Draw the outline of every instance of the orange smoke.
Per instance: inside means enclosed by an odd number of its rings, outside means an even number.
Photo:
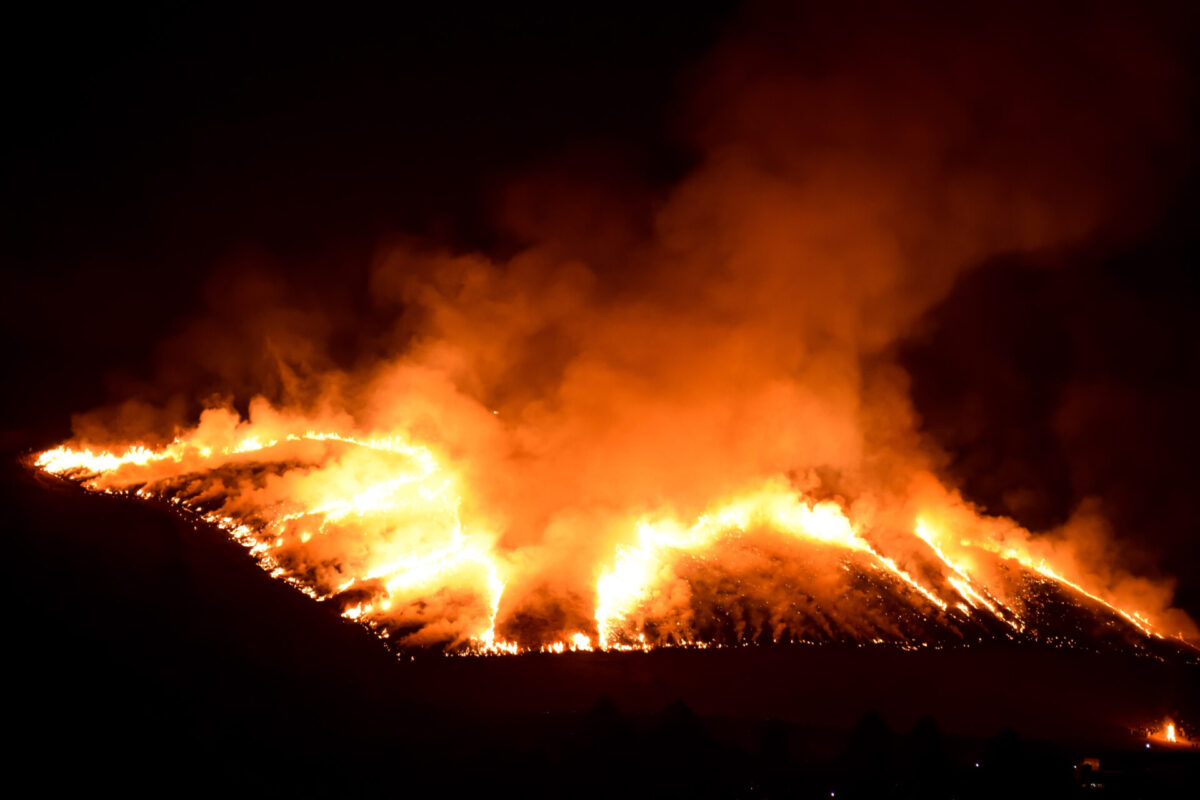
[[[981,515],[937,475],[938,456],[922,439],[893,349],[963,271],[1000,253],[1064,248],[1101,229],[1116,237],[1139,223],[1121,201],[1133,184],[1152,179],[1140,153],[1168,137],[1170,67],[1149,46],[1108,51],[1106,22],[1066,45],[985,21],[967,31],[868,30],[829,46],[804,23],[759,25],[752,19],[696,73],[701,86],[684,116],[700,157],[694,170],[665,193],[603,184],[524,186],[505,215],[526,246],[507,258],[408,243],[383,252],[370,276],[373,311],[395,319],[383,356],[336,369],[311,308],[281,313],[271,298],[249,309],[245,349],[265,348],[275,366],[242,416],[221,402],[159,440],[163,416],[134,407],[81,420],[79,440],[37,456],[41,469],[78,478],[89,488],[164,498],[224,527],[248,545],[265,568],[398,642],[490,651],[589,649],[791,638],[914,639],[931,626],[953,638],[984,630],[1036,636],[1042,621],[1030,600],[1049,585],[1100,616],[1098,625],[1142,636],[1194,636],[1194,624],[1170,605],[1170,588],[1131,576],[1095,555],[1107,534],[1085,509],[1062,530],[1038,537],[1009,520]],[[241,346],[205,352],[206,368],[248,380]],[[1078,50],[1068,75],[1059,70],[1064,46]]]

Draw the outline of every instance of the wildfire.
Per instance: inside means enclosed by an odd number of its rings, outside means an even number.
[[[1186,737],[1173,719],[1167,718],[1158,726],[1152,729],[1147,733],[1146,738],[1151,742],[1179,745],[1195,746],[1193,742]]]
[[[1101,267],[1103,253],[1138,253],[1143,232],[1180,193],[1166,185],[1191,106],[1171,48],[1132,24],[1130,47],[1107,46],[1107,36],[1125,31],[1103,13],[1073,38],[984,14],[917,28],[755,11],[688,73],[689,94],[670,107],[671,130],[596,148],[554,127],[553,158],[464,204],[472,219],[420,226],[430,234],[388,237],[366,263],[330,266],[336,248],[285,246],[293,263],[237,261],[187,301],[156,295],[150,301],[187,315],[158,353],[139,395],[77,417],[75,439],[34,456],[36,467],[94,490],[158,501],[224,529],[268,572],[402,648],[425,647],[456,653],[576,652],[825,640],[926,646],[991,639],[1168,650],[1158,639],[1200,642],[1196,624],[1172,604],[1172,582],[1129,573],[1096,498],[1129,470],[1089,467],[1096,453],[1116,461],[1138,434],[1116,438],[1117,449],[1084,446],[1114,415],[1140,420],[1140,394],[1108,383],[1107,358],[1137,358],[1138,348],[1109,348],[1087,327],[1117,301]],[[1011,321],[1009,291],[1036,288],[1038,321],[1079,279],[1101,293],[1072,304],[1063,324],[1045,327],[1055,380],[1027,365],[1026,328],[977,318],[986,306]],[[988,487],[988,501],[1065,515],[1060,524],[1039,532],[977,508],[952,482]],[[1029,424],[1058,447],[1047,469],[1026,469],[1007,432]],[[1058,495],[1023,483],[1049,479],[1080,494],[1073,510],[1042,502]],[[81,315],[71,303],[71,331],[102,325],[106,308],[100,297]],[[403,232],[425,214],[351,228]],[[1060,281],[1031,277],[1058,263],[1079,265]],[[999,390],[1040,400],[1006,409]],[[942,437],[942,424],[958,421],[967,435]],[[977,480],[994,455],[999,480]]]
[[[639,649],[674,643],[701,646],[720,643],[697,615],[725,614],[757,591],[768,599],[771,638],[819,633],[875,641],[905,633],[885,608],[854,616],[850,594],[855,583],[869,578],[879,601],[885,586],[915,617],[955,631],[989,617],[1020,633],[1030,624],[1021,592],[1006,564],[1018,566],[1117,614],[1147,636],[1161,636],[1147,618],[1069,580],[1041,558],[1000,541],[972,538],[990,522],[971,513],[966,530],[955,534],[929,520],[947,516],[949,506],[917,515],[907,532],[883,531],[838,499],[815,500],[780,475],[714,504],[687,523],[668,510],[617,517],[633,535],[616,534],[611,551],[596,555],[588,626],[515,641],[499,633],[514,628],[505,615],[505,595],[529,555],[519,546],[508,545],[470,497],[464,471],[446,456],[402,433],[367,434],[317,429],[306,418],[289,417],[260,401],[246,421],[220,408],[205,411],[198,426],[159,448],[139,443],[117,451],[60,446],[37,455],[34,463],[45,472],[78,480],[89,490],[164,499],[226,530],[247,548],[265,570],[402,646],[437,645],[455,651],[489,654]],[[737,638],[751,637],[755,630],[738,620],[733,631]],[[702,589],[730,583],[739,588],[707,596]]]
[[[607,168],[605,158],[535,170],[496,196],[496,234],[469,238],[506,244],[492,252],[430,239],[395,238],[373,255],[362,286],[344,285],[354,270],[300,269],[279,280],[256,265],[217,280],[162,353],[162,391],[80,415],[76,439],[35,456],[36,467],[94,490],[157,500],[218,526],[246,547],[264,570],[373,630],[394,646],[489,654],[718,646],[800,640],[931,645],[996,638],[1149,647],[1152,639],[1197,637],[1196,623],[1171,605],[1171,584],[1123,570],[1099,510],[1083,500],[1063,525],[1039,533],[982,512],[953,488],[921,426],[902,355],[917,332],[941,327],[938,314],[975,266],[1084,251],[1095,231],[1123,237],[1151,218],[1138,193],[1165,175],[1146,154],[1166,153],[1174,110],[1166,64],[1132,72],[1120,48],[1088,47],[1068,59],[1055,44],[1014,48],[1002,25],[964,49],[961,36],[921,30],[922,58],[910,58],[912,41],[842,36],[837,47],[787,47],[775,24],[754,23],[716,49],[681,108],[687,169]],[[177,414],[216,388],[245,414],[214,403],[195,420]],[[1077,87],[1097,75],[1121,78],[1082,99]],[[974,114],[990,107],[1022,109],[1018,114]],[[1053,53],[1052,70],[1028,56]],[[1082,78],[1054,76],[1065,65]],[[1112,114],[1118,100],[1135,113]]]

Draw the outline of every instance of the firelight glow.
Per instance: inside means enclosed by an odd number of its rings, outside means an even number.
[[[623,521],[633,535],[622,538],[593,565],[591,617],[579,630],[550,630],[538,638],[510,639],[497,631],[507,583],[525,555],[520,548],[504,548],[496,531],[462,512],[468,485],[447,458],[401,432],[357,433],[316,429],[259,401],[246,421],[221,408],[206,411],[197,427],[158,449],[137,443],[117,452],[62,446],[38,454],[35,464],[46,472],[76,479],[90,490],[164,499],[225,529],[246,546],[265,569],[317,599],[337,603],[343,615],[404,646],[439,646],[453,651],[497,654],[632,649],[675,644],[718,645],[696,621],[697,605],[686,564],[736,582],[762,579],[762,561],[746,553],[770,546],[800,563],[824,565],[807,586],[797,583],[793,592],[832,604],[790,616],[777,608],[769,627],[771,638],[841,637],[877,640],[904,634],[877,609],[855,609],[851,589],[856,576],[869,575],[900,597],[910,612],[950,628],[963,628],[982,615],[1021,633],[1029,623],[1010,565],[1057,582],[1082,602],[1089,601],[1118,615],[1147,636],[1163,636],[1139,610],[1123,608],[1061,575],[1034,552],[990,541],[978,542],[941,530],[919,515],[906,537],[877,537],[837,499],[815,500],[780,476],[716,503],[688,523],[665,510],[628,514]],[[965,507],[943,492],[945,506],[929,516],[963,514]],[[766,606],[786,601],[788,589],[768,583]],[[762,632],[740,624],[733,635],[740,640]],[[703,602],[717,605],[743,602],[735,596]],[[988,520],[975,516],[971,527],[986,530]]]
[[[1174,602],[1170,577],[1129,571],[1103,497],[1056,497],[1049,530],[1031,531],[993,511],[1018,512],[1037,477],[1004,475],[1002,497],[964,497],[972,478],[953,469],[954,446],[923,419],[903,352],[931,329],[973,269],[1093,252],[1094,236],[1130,237],[1153,216],[1144,191],[1159,179],[1175,116],[1186,117],[1149,45],[1132,48],[1013,46],[1008,27],[990,27],[968,48],[938,28],[890,49],[854,35],[802,48],[772,25],[733,36],[707,59],[679,112],[684,174],[581,156],[518,176],[496,196],[494,247],[447,237],[400,236],[382,241],[366,263],[293,269],[288,261],[242,264],[179,307],[179,330],[156,354],[159,371],[106,407],[80,413],[71,440],[35,456],[37,467],[91,489],[157,500],[219,526],[244,545],[267,571],[378,633],[394,647],[472,653],[557,652],[802,641],[888,642],[916,646],[995,639],[1111,642],[1156,648],[1160,639],[1199,641],[1195,624]],[[1120,76],[1094,97],[1078,91],[1096,75]],[[989,424],[963,408],[967,427]]]

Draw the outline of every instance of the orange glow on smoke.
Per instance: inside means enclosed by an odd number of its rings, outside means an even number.
[[[898,354],[969,269],[1006,257],[1070,252],[1098,232],[1121,238],[1143,224],[1145,188],[1165,162],[1178,110],[1162,49],[1127,27],[1095,26],[1131,37],[1137,46],[1108,45],[1090,34],[1071,46],[1002,15],[970,32],[914,23],[904,14],[864,32],[856,14],[814,25],[807,12],[793,20],[748,19],[706,59],[678,124],[692,169],[671,185],[614,170],[586,154],[517,182],[496,209],[506,254],[470,253],[406,239],[381,249],[363,286],[345,287],[345,275],[239,276],[208,288],[211,308],[162,348],[163,385],[122,405],[79,416],[74,440],[35,456],[37,467],[95,490],[158,499],[219,526],[247,547],[264,569],[397,644],[482,653],[559,652],[782,641],[970,641],[987,636],[1058,640],[1065,609],[1081,610],[1066,635],[1134,641],[1196,637],[1195,623],[1173,606],[1171,581],[1129,574],[1097,509],[1085,504],[1054,530],[1033,532],[1006,518],[985,514],[958,493],[935,441],[927,441]]]

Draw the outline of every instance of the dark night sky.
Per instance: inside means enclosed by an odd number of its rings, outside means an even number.
[[[293,7],[23,13],[6,24],[2,169],[5,364],[4,435],[12,451],[66,436],[71,413],[114,399],[132,376],[147,372],[157,344],[198,308],[208,276],[241,258],[269,258],[297,281],[337,269],[353,287],[382,237],[413,232],[466,247],[503,248],[507,243],[492,222],[494,199],[511,177],[559,152],[601,152],[630,166],[646,184],[668,186],[696,156],[680,133],[677,100],[698,60],[738,16],[735,8],[718,5],[616,12],[612,8],[360,13]],[[1041,529],[1059,523],[1084,496],[1100,496],[1136,569],[1177,574],[1182,606],[1200,614],[1193,490],[1200,439],[1200,344],[1196,319],[1197,184],[1190,141],[1161,168],[1175,178],[1150,199],[1160,210],[1134,241],[1057,253],[1053,267],[1014,255],[970,272],[902,349],[923,427],[950,454],[946,470],[983,506]],[[1191,89],[1178,134],[1188,139],[1198,105]],[[1180,18],[1174,43],[1190,38],[1192,18]]]
[[[4,258],[12,282],[5,295],[4,334],[16,342],[14,370],[30,390],[6,399],[10,427],[60,424],[65,417],[46,398],[74,394],[73,409],[103,401],[103,374],[114,366],[138,365],[178,319],[191,312],[198,289],[215,264],[243,251],[266,252],[300,270],[336,253],[338,264],[360,264],[386,233],[431,233],[469,245],[482,240],[488,200],[506,176],[538,157],[581,142],[636,150],[659,172],[671,173],[680,157],[663,138],[664,119],[679,67],[703,52],[728,9],[624,15],[535,10],[475,14],[396,11],[340,14],[289,8],[127,12],[61,20],[49,14],[10,25],[15,47],[6,48],[5,94],[8,111],[3,154]]]

